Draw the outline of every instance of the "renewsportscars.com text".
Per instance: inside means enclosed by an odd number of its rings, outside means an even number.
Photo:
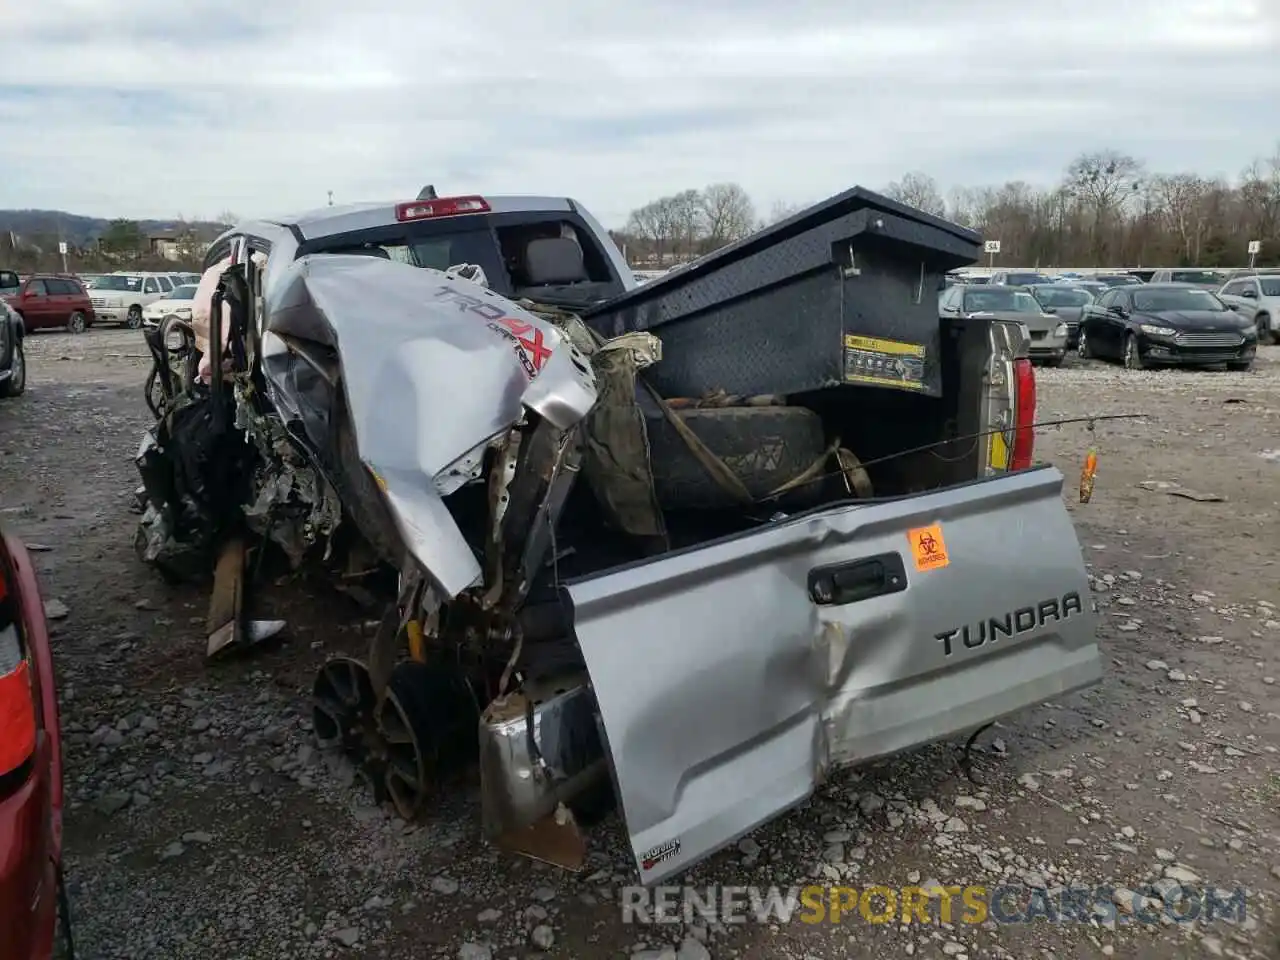
[[[979,924],[991,920],[1001,924],[1103,922],[1157,924],[1169,920],[1181,923],[1221,920],[1239,923],[1246,919],[1246,891],[1188,887],[1159,891],[1152,887],[1075,886],[1050,890],[1019,885],[864,887],[809,885],[788,887],[720,886],[702,888],[671,886],[623,887],[619,899],[623,922],[641,924],[709,922],[838,924],[844,922],[920,924],[944,923]]]

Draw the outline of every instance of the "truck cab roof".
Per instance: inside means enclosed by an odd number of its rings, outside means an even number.
[[[368,255],[441,270],[464,263],[481,266],[492,290],[509,297],[524,297],[576,307],[597,303],[636,287],[636,280],[608,232],[582,205],[567,197],[488,195],[466,195],[329,206],[277,218],[238,224],[212,243],[205,266],[225,256],[232,239],[240,235],[259,239],[250,246],[269,248],[273,259],[283,252],[288,260],[318,252]]]

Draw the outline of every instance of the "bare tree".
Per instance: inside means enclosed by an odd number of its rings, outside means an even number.
[[[1068,167],[1065,185],[1078,196],[1090,202],[1097,211],[1111,211],[1120,207],[1136,194],[1142,178],[1142,164],[1136,159],[1113,150],[1107,150],[1096,153],[1079,155]]]
[[[901,180],[889,184],[885,191],[887,196],[927,213],[939,216],[946,215],[946,206],[935,180],[927,174],[916,171],[906,173]]]
[[[673,247],[678,253],[682,248],[684,257],[691,258],[697,255],[698,243],[704,234],[703,205],[701,194],[696,190],[690,189],[666,198],[669,205],[672,227]]]
[[[1240,192],[1248,225],[1254,235],[1250,239],[1273,237],[1280,233],[1280,143],[1270,157],[1254,161],[1244,172]]]
[[[1141,186],[1142,164],[1132,157],[1110,149],[1096,153],[1080,155],[1069,165],[1064,186],[1092,207],[1094,217],[1093,232],[1094,255],[1103,260],[1109,252],[1107,225],[1122,214],[1127,203],[1138,195]]]
[[[1001,260],[1008,265],[1078,266],[1193,265],[1207,267],[1241,266],[1247,261],[1247,240],[1263,241],[1258,265],[1280,264],[1280,145],[1273,154],[1251,163],[1234,184],[1185,173],[1148,178],[1138,160],[1111,149],[1075,158],[1058,187],[1043,188],[1020,182],[955,188],[948,196],[947,213],[952,219],[1002,242]],[[741,226],[725,213],[733,209],[747,217],[751,199],[734,184],[715,184],[701,191],[686,190],[651,202],[631,213],[624,240],[636,262],[665,261],[710,250],[732,239]],[[923,174],[910,173],[888,189],[907,204],[938,213],[943,205],[935,184]],[[799,211],[798,204],[775,202],[758,227],[785,220]]]
[[[755,215],[754,206],[747,192],[737,183],[719,183],[706,186],[701,193],[701,209],[706,237],[710,250],[743,238],[755,230]]]
[[[774,202],[771,206],[769,215],[760,226],[768,226],[789,218],[799,212],[802,208],[800,205],[779,200]]]
[[[950,219],[963,226],[972,227],[977,223],[979,217],[980,205],[976,191],[966,187],[954,187],[950,193],[949,214]]]
[[[631,212],[624,233],[643,241],[653,255],[660,264],[669,238],[665,231],[666,227],[663,216],[661,201],[653,201]]]
[[[1194,173],[1179,174],[1155,177],[1152,182],[1155,196],[1168,228],[1181,239],[1183,263],[1192,264],[1198,260],[1200,245],[1206,221],[1204,204],[1210,183]]]

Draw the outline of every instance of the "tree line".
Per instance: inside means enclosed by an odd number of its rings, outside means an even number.
[[[236,221],[225,213],[219,222],[189,221],[179,218],[162,233],[168,244],[169,257],[159,254],[152,247],[151,238],[139,222],[122,218],[110,221],[97,237],[79,242],[67,242],[66,266],[70,272],[88,273],[121,269],[196,270],[200,268],[209,243],[223,228],[219,223]],[[11,230],[0,230],[0,266],[22,272],[60,272],[64,268],[59,236],[53,232],[19,233]]]
[[[945,198],[935,178],[916,170],[881,188],[887,196],[980,232],[985,238],[1001,242],[996,264],[1048,267],[1093,266],[1185,266],[1226,267],[1247,265],[1249,241],[1262,242],[1256,265],[1280,265],[1280,143],[1273,154],[1251,161],[1234,181],[1188,172],[1154,172],[1140,159],[1113,149],[1081,154],[1070,162],[1059,183],[1046,187],[1015,181],[989,187],[956,187]],[[778,204],[765,217],[758,217],[749,194],[738,184],[723,183],[659,198],[633,211],[618,238],[635,267],[659,266],[703,255],[794,213],[799,207]]]

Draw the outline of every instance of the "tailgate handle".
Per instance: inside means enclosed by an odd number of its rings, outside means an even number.
[[[809,594],[815,604],[826,606],[838,606],[862,601],[906,590],[907,581],[904,563],[899,553],[887,553],[878,556],[814,568],[808,575]]]

